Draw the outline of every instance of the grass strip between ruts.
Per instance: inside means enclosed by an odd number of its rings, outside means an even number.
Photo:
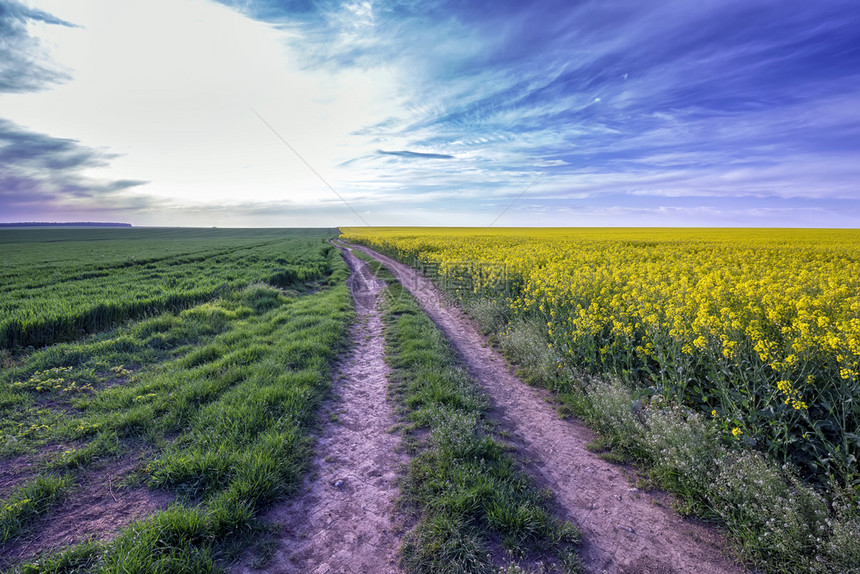
[[[403,483],[402,505],[415,521],[406,535],[402,552],[404,568],[410,573],[564,572],[581,572],[581,565],[576,549],[581,534],[577,528],[554,517],[550,510],[551,494],[538,490],[519,467],[508,447],[494,435],[492,424],[485,417],[489,402],[475,382],[459,364],[457,357],[444,336],[420,309],[415,299],[398,284],[391,283],[382,297],[388,362],[392,368],[392,392],[407,424],[407,440],[416,452]]]

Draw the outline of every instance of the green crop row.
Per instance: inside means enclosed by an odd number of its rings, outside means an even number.
[[[331,270],[332,247],[323,241],[332,234],[326,230],[210,230],[206,235],[197,230],[129,230],[6,231],[0,234],[0,255],[6,263],[0,282],[0,349],[39,347],[97,332],[128,320],[186,308],[254,282],[264,282],[283,288],[300,286],[308,282],[323,279]]]

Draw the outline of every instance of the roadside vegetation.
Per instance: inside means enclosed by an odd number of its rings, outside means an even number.
[[[391,283],[384,292],[383,303],[387,357],[392,369],[392,393],[404,416],[406,437],[415,453],[402,486],[402,508],[409,517],[410,527],[403,546],[403,565],[408,573],[448,573],[581,572],[576,549],[580,536],[578,529],[555,518],[551,511],[552,495],[538,490],[523,472],[491,422],[486,419],[487,399],[459,363],[446,338],[420,309],[416,301],[399,284]],[[371,266],[378,272],[379,264],[374,261]]]
[[[601,438],[593,447],[616,459],[639,461],[656,484],[681,496],[679,510],[727,525],[741,555],[768,572],[860,572],[860,440],[860,237],[851,230],[485,230],[479,229],[342,229],[342,238],[375,248],[421,270],[460,302],[518,365],[527,381],[553,389],[568,411],[577,414],[599,431]]]
[[[111,495],[120,498],[134,489],[168,494],[170,506],[129,524],[108,542],[86,541],[54,554],[0,566],[21,573],[217,572],[250,544],[261,528],[256,518],[263,509],[294,492],[306,471],[313,445],[308,433],[316,421],[316,409],[329,390],[332,364],[343,347],[353,312],[345,281],[347,269],[339,253],[324,241],[324,232],[280,232],[262,240],[243,238],[235,253],[222,243],[223,253],[210,254],[193,265],[197,277],[204,282],[207,273],[222,282],[204,300],[179,311],[145,311],[146,318],[72,342],[57,343],[40,350],[17,349],[7,354],[0,380],[0,461],[22,457],[31,462],[32,474],[0,494],[0,553],[30,543],[37,531],[64,512],[64,501],[75,496],[100,469],[114,462],[131,461],[123,475],[114,478]],[[255,260],[262,263],[249,271],[244,265]],[[127,287],[145,292],[147,284]]]

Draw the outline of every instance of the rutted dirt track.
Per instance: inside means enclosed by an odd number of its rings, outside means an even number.
[[[233,570],[237,573],[392,574],[400,572],[397,563],[400,537],[394,530],[391,515],[398,493],[396,482],[399,467],[407,460],[400,452],[399,436],[389,431],[396,422],[386,400],[388,368],[384,361],[384,346],[378,300],[384,283],[372,276],[366,263],[343,251],[351,271],[349,285],[355,299],[357,321],[352,331],[351,354],[344,358],[335,376],[334,389],[335,399],[323,408],[324,427],[318,440],[312,471],[299,495],[266,513],[264,520],[282,525],[278,546],[271,561],[260,569],[252,568],[254,556],[248,556]]]
[[[636,491],[621,468],[603,460],[585,448],[585,444],[594,439],[593,434],[579,422],[560,419],[541,391],[529,387],[512,374],[505,360],[488,345],[473,323],[456,308],[448,304],[434,285],[411,268],[364,247],[356,248],[381,261],[420,302],[423,308],[450,340],[470,372],[488,393],[494,405],[492,416],[514,435],[521,456],[525,455],[538,480],[551,489],[566,516],[584,531],[584,542],[581,554],[589,572],[615,574],[741,573],[745,571],[723,554],[724,542],[714,529],[680,517],[649,494]]]

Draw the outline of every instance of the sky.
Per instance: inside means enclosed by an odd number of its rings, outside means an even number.
[[[548,1],[383,0],[0,0],[0,221],[116,221],[140,225],[254,227],[381,225],[860,227],[860,9],[854,0],[650,0]]]

